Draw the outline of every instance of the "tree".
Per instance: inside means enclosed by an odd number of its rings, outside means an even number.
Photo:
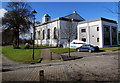
[[[64,37],[64,39],[66,39],[68,43],[69,47],[68,45],[68,50],[69,56],[70,58],[70,44],[71,40],[75,39],[77,31],[76,24],[73,19],[67,19],[65,26],[65,27],[62,28],[61,33]]]
[[[13,30],[14,38],[13,43],[13,47],[15,48],[19,48],[19,36],[20,34],[29,32],[31,25],[32,27],[32,22],[33,16],[31,12],[31,8],[32,9],[27,3],[20,1],[16,2],[8,2],[7,9],[8,12],[4,14],[6,15],[2,18],[3,29],[4,28],[11,28],[9,29]]]
[[[13,35],[13,31],[9,28],[7,30],[6,28],[3,32],[2,30],[2,42],[7,43],[12,43],[14,34]]]

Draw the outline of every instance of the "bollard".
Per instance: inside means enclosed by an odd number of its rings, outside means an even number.
[[[39,78],[40,76],[39,80],[41,81],[44,81],[44,70],[40,70],[39,73]]]
[[[52,52],[50,52],[51,59],[52,61]]]

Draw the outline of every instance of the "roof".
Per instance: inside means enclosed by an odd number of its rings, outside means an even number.
[[[44,17],[51,17],[47,14],[45,14]]]
[[[102,20],[103,21],[107,21],[108,22],[117,24],[117,22],[113,20],[107,19],[102,17],[100,18],[89,20],[83,21],[78,23],[81,24],[91,22]]]
[[[77,19],[86,20],[84,18],[79,15],[75,10],[73,13],[63,17],[67,18],[71,18],[75,15],[79,16],[77,18]]]
[[[80,16],[80,15],[75,12],[75,13],[67,15],[67,16],[57,18],[44,23],[38,24],[37,26],[45,25],[46,24],[60,20],[69,21],[73,18],[74,18],[74,15],[77,15],[77,19],[73,19],[74,22],[79,22],[85,20],[85,19]]]
[[[49,21],[45,23],[39,24],[37,26],[45,25],[46,24],[54,22],[60,20],[68,21],[72,20],[67,18],[61,17],[54,19]],[[73,19],[74,22],[79,22],[84,20],[77,20]]]

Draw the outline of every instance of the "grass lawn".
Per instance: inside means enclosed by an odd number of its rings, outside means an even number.
[[[51,52],[58,53],[67,53],[68,52],[68,48],[54,48],[49,50],[53,51]],[[103,51],[110,50],[118,50],[119,49],[120,51],[120,46],[116,46],[118,47],[108,47],[100,48],[100,50],[105,50]],[[71,52],[76,52],[76,49],[71,49]]]
[[[0,46],[0,55],[2,52],[2,46]]]
[[[13,49],[13,47],[11,46],[3,46],[2,49],[2,53],[8,58],[15,61],[28,63],[32,62],[36,62],[40,59],[41,49],[37,48],[39,49],[35,49],[34,60],[32,60],[32,49],[24,49],[24,46],[20,46],[20,49]]]
[[[67,53],[68,52],[68,48],[54,48],[49,50],[53,51],[51,52],[58,53]],[[77,50],[75,49],[70,49],[71,52],[75,52]]]
[[[46,46],[37,46],[39,47],[35,46],[35,57],[34,55],[35,59],[36,60],[32,60],[32,51],[34,50],[30,49],[24,49],[24,46],[20,46],[20,49],[13,49],[13,47],[11,46],[3,46],[2,49],[2,54],[3,54],[8,58],[15,61],[28,63],[32,62],[36,62],[40,59],[41,55],[40,56],[41,52],[41,49],[48,48],[50,48],[51,51],[55,53],[67,53],[68,52],[68,48],[54,48]],[[109,50],[118,50],[119,49],[120,51],[120,47],[107,47],[103,48],[100,48],[100,50],[106,50],[104,51]],[[75,52],[77,50],[75,49],[70,49],[71,52]],[[31,47],[32,49],[32,46]]]
[[[104,51],[109,50],[120,50],[120,46],[115,46],[117,47],[108,47],[100,48],[100,50],[106,50]]]

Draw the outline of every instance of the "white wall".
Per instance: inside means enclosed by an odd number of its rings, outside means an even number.
[[[66,26],[67,28],[67,21],[59,20],[54,22],[53,22],[40,26],[36,28],[36,32],[39,31],[40,31],[40,38],[41,36],[40,40],[35,40],[35,44],[37,44],[42,45],[40,44],[45,45],[49,45],[56,46],[58,44],[62,44],[62,45],[68,41],[64,38],[66,38],[64,33],[63,32],[65,31],[63,31]],[[58,39],[54,39],[54,27],[58,28],[57,29],[57,35]],[[77,23],[79,22],[73,22],[73,24],[72,28],[74,28],[72,31],[76,29],[77,29]],[[47,29],[50,29],[50,39],[47,39]],[[42,39],[42,31],[45,30],[45,39]],[[75,34],[71,39],[71,42],[74,38],[75,40]]]
[[[100,47],[104,47],[104,32],[103,28],[104,30],[103,26],[105,25],[109,25],[111,27],[112,26],[117,27],[117,24],[104,21],[100,20],[96,21],[83,23],[79,23],[77,27],[78,29],[77,28],[78,32],[78,40],[81,40],[81,38],[85,38],[88,40],[86,42],[90,44],[96,45]],[[81,33],[81,29],[82,29],[85,28],[86,29],[86,33]],[[97,31],[97,27],[99,27],[99,31]],[[97,42],[97,38],[99,38],[99,42]],[[110,37],[111,39],[112,42],[112,37]],[[108,45],[111,46],[113,45]],[[111,34],[112,36],[112,33]],[[118,37],[118,34],[117,35]]]
[[[58,40],[54,39],[54,28],[56,27],[57,30],[59,30],[59,26],[60,22],[59,24],[60,21],[54,21],[56,22],[52,22],[41,26],[36,27],[36,32],[39,31],[40,31],[40,40],[35,40],[35,44],[44,45],[49,45],[50,46],[51,45],[56,46],[57,45],[57,41]],[[47,29],[50,29],[50,39],[47,39]],[[45,30],[45,38],[43,39],[42,40],[43,36],[43,30]],[[36,36],[37,36],[37,35],[36,34]]]
[[[78,40],[82,40],[82,38],[86,38],[86,42],[89,44],[97,45],[97,46],[101,47],[100,42],[102,41],[97,42],[97,38],[99,38],[100,41],[102,37],[101,38],[99,34],[102,34],[102,32],[100,31],[102,27],[100,25],[100,21],[93,21],[95,22],[90,22],[79,24],[78,25]],[[86,29],[86,32],[82,33],[81,34],[81,29]],[[99,27],[99,31],[97,31],[97,27]]]

